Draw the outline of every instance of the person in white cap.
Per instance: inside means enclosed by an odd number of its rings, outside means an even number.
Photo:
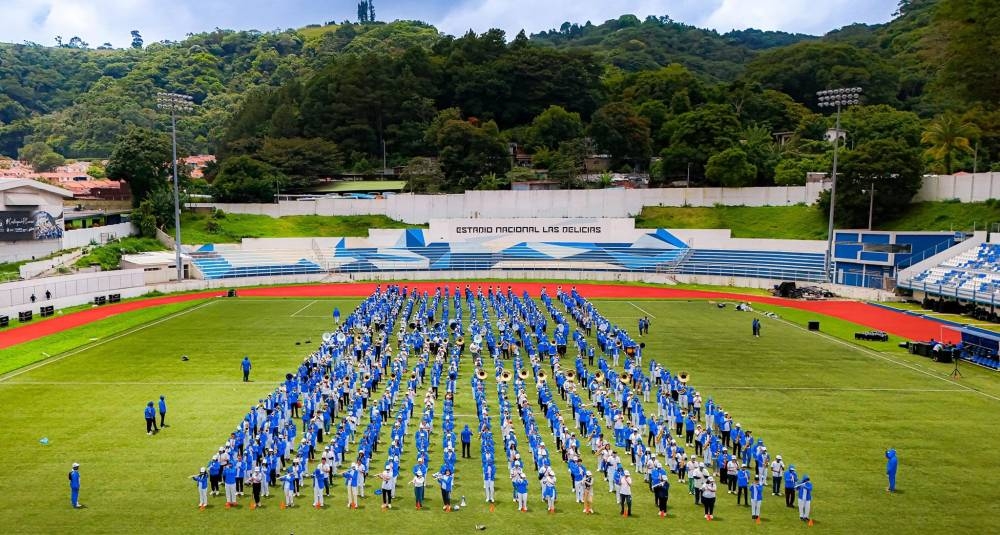
[[[710,521],[713,519],[717,488],[714,478],[710,475],[704,484],[702,488],[701,500],[704,507],[704,511],[706,520]]]
[[[208,475],[205,467],[201,467],[199,473],[190,477],[194,480],[197,486],[199,497],[198,507],[203,511],[208,504]]]
[[[618,487],[618,493],[620,501],[622,517],[627,517],[631,515],[632,500],[631,491],[632,479],[628,470],[625,470],[620,479]]]
[[[381,482],[382,510],[391,509],[394,486],[392,470],[392,464],[386,464],[384,470],[378,476]]]
[[[79,464],[74,462],[68,475],[71,494],[71,504],[73,508],[80,508],[84,507],[79,503],[80,479]]]
[[[758,523],[760,523],[760,514],[763,495],[764,482],[765,480],[763,476],[758,476],[753,484],[751,485],[749,493],[750,497],[751,513],[752,520],[754,520]]]
[[[250,473],[248,478],[252,489],[252,494],[253,500],[250,505],[250,509],[253,510],[260,507],[260,500],[264,477],[260,467],[255,467]]]
[[[770,467],[772,482],[772,496],[779,496],[785,468],[781,455],[777,455]]]

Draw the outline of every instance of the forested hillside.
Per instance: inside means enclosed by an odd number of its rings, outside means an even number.
[[[983,38],[1000,30],[1000,6],[988,0],[901,0],[895,19],[881,26],[852,25],[819,37],[747,29],[723,34],[675,22],[667,16],[639,19],[628,14],[599,24],[572,21],[550,31],[512,37],[499,30],[450,37],[421,22],[408,21],[325,24],[278,32],[216,30],[173,43],[135,43],[131,49],[89,48],[79,37],[54,48],[30,43],[0,46],[0,154],[15,156],[29,143],[33,154],[49,149],[69,158],[112,157],[111,178],[142,181],[140,167],[122,164],[142,158],[142,140],[151,140],[148,154],[158,154],[167,117],[154,106],[158,90],[193,95],[197,109],[178,123],[183,153],[210,152],[220,155],[220,167],[209,172],[214,195],[233,200],[267,199],[276,187],[298,189],[337,172],[372,172],[383,164],[405,166],[405,177],[416,192],[506,187],[510,180],[535,177],[537,173],[512,167],[508,144],[513,142],[533,156],[532,165],[567,186],[579,186],[586,155],[610,154],[612,169],[649,171],[653,186],[689,177],[696,183],[731,186],[803,183],[807,172],[829,169],[832,145],[822,139],[833,123],[829,111],[817,108],[816,90],[862,86],[864,105],[845,110],[842,127],[848,135],[842,163],[844,187],[844,217],[853,217],[850,206],[867,207],[861,187],[877,180],[880,212],[890,216],[909,200],[923,173],[1000,168],[1000,40]],[[130,128],[129,148],[118,143]]]

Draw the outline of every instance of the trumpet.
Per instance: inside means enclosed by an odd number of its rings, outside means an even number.
[[[506,370],[503,370],[500,375],[498,379],[499,382],[507,383],[511,381],[513,377],[510,371]]]
[[[622,384],[627,384],[631,383],[632,377],[630,373],[626,372],[623,372],[619,378],[619,379]]]
[[[689,382],[690,378],[689,373],[685,371],[682,371],[678,373],[678,381],[683,384],[687,384]]]
[[[525,368],[521,368],[518,372],[518,377],[523,380],[525,380],[529,377],[529,373]]]
[[[480,380],[485,380],[487,377],[487,373],[484,369],[480,368],[479,367],[476,371],[476,377]]]

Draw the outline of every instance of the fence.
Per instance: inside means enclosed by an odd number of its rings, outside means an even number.
[[[136,235],[136,230],[132,223],[125,223],[82,229],[70,230],[63,233],[62,249],[69,249],[87,246],[92,243],[103,244],[118,238],[128,236]]]

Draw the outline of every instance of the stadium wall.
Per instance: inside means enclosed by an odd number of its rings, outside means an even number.
[[[984,173],[964,173],[953,175],[925,176],[921,188],[915,196],[914,201],[937,201],[957,199],[962,202],[982,202],[1000,196],[1000,172],[988,172]]]
[[[824,188],[823,183],[810,183],[805,186],[739,188],[672,188],[532,191],[470,191],[460,194],[430,195],[407,194],[393,195],[383,199],[320,198],[312,200],[288,201],[271,204],[189,203],[189,208],[218,209],[231,213],[266,215],[272,217],[299,215],[344,216],[351,215],[382,215],[411,224],[427,224],[431,219],[452,218],[472,218],[599,217],[604,218],[633,217],[639,214],[644,206],[696,206],[707,207],[716,205],[779,206],[814,203]]]
[[[110,241],[122,237],[131,236],[137,234],[135,226],[131,222],[125,223],[67,231],[63,234],[62,249],[68,249],[87,246],[93,243],[104,244]]]

